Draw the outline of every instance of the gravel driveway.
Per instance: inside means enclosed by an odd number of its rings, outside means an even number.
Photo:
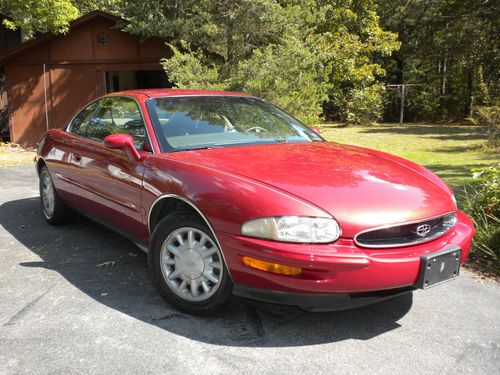
[[[0,374],[68,374],[72,373],[120,374],[139,373],[143,374],[294,373],[348,373],[415,374],[442,373],[499,374],[500,369],[500,286],[492,281],[479,282],[472,274],[463,272],[459,279],[441,286],[361,309],[334,313],[306,313],[292,307],[284,307],[239,300],[226,312],[217,317],[197,318],[177,312],[162,300],[149,281],[145,255],[128,241],[108,230],[83,218],[66,227],[51,227],[42,220],[38,199],[37,177],[33,165],[0,169],[0,346]]]

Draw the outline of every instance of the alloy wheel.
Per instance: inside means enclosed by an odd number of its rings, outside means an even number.
[[[55,192],[54,187],[49,174],[47,172],[43,173],[42,184],[41,194],[43,209],[45,216],[49,218],[53,216],[54,212],[55,204]]]
[[[220,250],[211,237],[199,229],[191,227],[183,227],[174,231],[167,237],[162,246],[160,255],[161,269],[164,278],[170,289],[180,297],[188,301],[204,301],[210,298],[217,290],[221,284],[223,273],[223,262]]]

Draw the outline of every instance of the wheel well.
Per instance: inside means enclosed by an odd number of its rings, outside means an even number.
[[[38,174],[39,174],[43,166],[47,166],[46,165],[45,161],[41,158],[39,158],[37,162],[37,170]]]
[[[206,221],[204,217],[190,204],[178,198],[174,197],[166,197],[155,203],[149,216],[149,227],[150,233],[153,233],[154,229],[163,218],[167,215],[175,211],[180,210],[190,211],[194,214],[198,216],[201,220]]]

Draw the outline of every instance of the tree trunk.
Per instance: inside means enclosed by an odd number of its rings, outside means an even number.
[[[227,15],[228,17],[227,21],[226,34],[226,65],[223,76],[227,79],[231,77],[234,71],[235,63],[236,63],[234,47],[234,19],[235,17],[234,4],[231,0],[228,3]]]
[[[441,83],[440,92],[443,97],[446,93],[446,89],[447,71],[447,59],[445,56],[440,62]]]
[[[226,33],[227,50],[227,54],[226,63],[227,64],[226,71],[226,78],[230,78],[232,74],[235,61],[234,50],[233,31],[233,27],[231,22],[228,26]]]
[[[399,84],[403,84],[404,82],[404,62],[402,58],[400,57],[401,56],[395,55],[396,65],[396,83]]]
[[[446,89],[447,69],[447,48],[445,45],[444,50],[443,54],[442,52],[443,57],[440,61],[440,65],[441,71],[440,70],[441,76],[441,94],[443,97],[446,93]],[[444,29],[448,30],[449,25],[447,21]]]
[[[470,117],[472,116],[473,106],[473,66],[474,65],[470,64],[467,69],[467,73],[466,94],[466,98],[464,110],[464,117]]]

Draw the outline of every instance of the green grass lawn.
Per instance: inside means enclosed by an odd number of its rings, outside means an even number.
[[[328,140],[343,143],[372,148],[400,156],[420,164],[435,172],[459,193],[464,184],[472,180],[471,168],[484,167],[500,162],[500,150],[494,150],[483,147],[485,140],[481,127],[465,125],[427,124],[406,124],[401,126],[396,124],[358,127],[341,127],[327,124],[320,126],[322,135]]]

